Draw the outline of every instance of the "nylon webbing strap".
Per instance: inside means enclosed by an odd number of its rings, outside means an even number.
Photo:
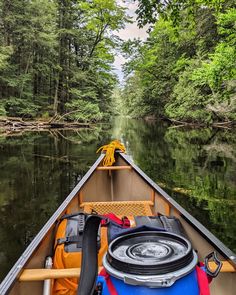
[[[93,295],[94,290],[96,285],[96,281],[98,269],[98,263],[97,258],[98,248],[97,241],[98,229],[102,218],[96,215],[92,215],[87,218],[85,225],[82,246],[82,262],[80,278],[78,290],[76,295]]]
[[[69,214],[65,214],[59,219],[61,220],[68,219],[81,215],[81,216],[85,216],[86,215],[82,212],[77,212],[75,213]]]
[[[65,244],[76,243],[81,242],[82,238],[83,237],[77,236],[69,236],[71,237],[61,238],[57,240],[57,245]]]

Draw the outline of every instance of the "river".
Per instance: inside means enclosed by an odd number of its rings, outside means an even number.
[[[4,277],[20,255],[43,225],[75,185],[82,177],[97,158],[96,152],[97,148],[115,138],[121,139],[135,163],[149,176],[163,188],[232,250],[236,252],[236,135],[235,130],[202,128],[198,129],[186,129],[173,127],[161,122],[149,122],[120,118],[116,118],[112,123],[98,125],[94,128],[75,131],[34,132],[4,136],[0,136],[0,281]]]

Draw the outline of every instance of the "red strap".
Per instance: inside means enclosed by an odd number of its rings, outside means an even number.
[[[213,278],[211,276],[207,275],[207,272],[206,274],[208,281],[209,285],[210,284]],[[204,263],[202,262],[198,262],[198,266],[201,268],[204,267]],[[204,270],[204,272],[205,272],[205,271]]]
[[[124,229],[125,228],[129,228],[130,226],[130,221],[125,215],[122,219]]]
[[[197,277],[198,281],[199,289],[199,295],[210,295],[210,293],[208,277],[204,270],[203,270],[198,266],[196,266]],[[118,294],[115,287],[112,282],[110,276],[106,271],[104,267],[100,272],[100,274],[99,275],[104,277],[106,281],[106,282],[109,292],[110,295],[118,295]]]
[[[210,295],[209,283],[207,275],[204,270],[200,269],[202,268],[198,266],[196,266],[197,277],[199,289],[199,295]]]
[[[126,217],[121,218],[123,219],[118,218],[115,214],[111,213],[103,215],[103,217],[114,222],[119,225],[123,227],[123,228],[127,228],[130,227],[130,222],[128,218]],[[101,223],[102,225],[106,225],[107,224],[106,220],[102,220]]]
[[[104,277],[106,281],[106,282],[109,292],[110,295],[118,295],[117,291],[116,291],[115,287],[112,282],[110,276],[106,271],[104,267],[100,272],[100,274],[99,275]]]

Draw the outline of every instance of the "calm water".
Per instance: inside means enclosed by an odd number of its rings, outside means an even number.
[[[236,164],[236,137],[235,130],[199,129],[183,129],[170,127],[160,122],[152,123],[117,118],[111,125],[100,125],[95,129],[72,132],[37,132],[14,136],[0,137],[0,280],[3,278],[32,239],[78,181],[85,173],[97,158],[96,149],[100,146],[115,138],[121,139],[125,144],[135,163],[139,165],[146,173],[219,238],[230,248],[236,252]]]

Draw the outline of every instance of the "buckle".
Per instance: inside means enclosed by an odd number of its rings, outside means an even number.
[[[70,241],[70,237],[66,237],[64,243],[64,244],[68,244]]]
[[[103,218],[101,221],[101,226],[107,226],[110,222],[109,218]]]

